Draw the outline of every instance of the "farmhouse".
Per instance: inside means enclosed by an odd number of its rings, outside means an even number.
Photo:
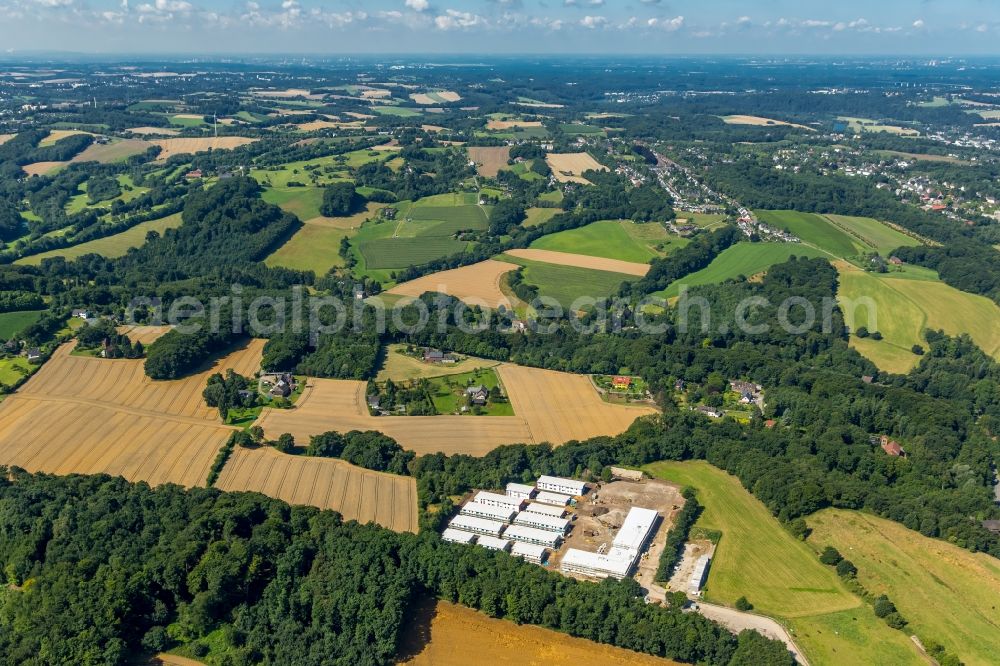
[[[462,530],[480,535],[499,536],[503,529],[504,525],[502,522],[469,516],[460,515],[453,518],[449,523],[449,527],[458,530]]]
[[[694,408],[695,410],[712,418],[720,418],[723,416],[723,412],[712,407],[707,406],[703,405],[700,405]]]
[[[510,522],[514,517],[516,513],[510,506],[493,506],[482,504],[475,502],[471,502],[462,507],[459,515],[465,515],[492,520],[504,522]]]
[[[906,457],[906,453],[896,441],[892,440],[887,435],[882,435],[879,439],[880,446],[886,454],[896,457]]]
[[[510,540],[491,536],[482,536],[477,539],[477,544],[489,550],[501,551],[506,552],[511,548],[512,543]]]
[[[572,498],[566,495],[563,495],[546,491],[539,492],[535,498],[535,503],[545,504],[561,507],[568,506]]]
[[[511,525],[505,530],[504,536],[515,541],[538,545],[549,548],[556,548],[561,540],[562,535],[556,532],[529,527],[521,525]]]
[[[627,391],[631,387],[632,383],[632,378],[627,376],[614,376],[612,379],[612,387],[616,390],[623,391]]]
[[[530,500],[534,495],[536,491],[534,487],[530,485],[511,482],[506,485],[506,496],[519,500]]]
[[[483,385],[467,387],[465,392],[471,405],[485,406],[488,401],[489,392]]]
[[[37,348],[32,348],[27,351],[27,360],[30,362],[40,362],[41,358],[41,351]]]
[[[566,478],[543,475],[539,477],[536,485],[539,490],[548,491],[574,496],[580,496],[586,493],[586,485],[584,482]]]
[[[520,557],[526,561],[537,564],[542,564],[547,556],[547,549],[543,546],[521,542],[514,542],[511,551],[511,555]]]
[[[566,512],[564,507],[555,505],[541,504],[536,502],[532,502],[525,508],[525,513],[535,513],[560,518],[564,516]]]
[[[475,542],[476,535],[471,532],[456,529],[448,527],[442,532],[442,539],[447,542],[464,544],[469,545]]]
[[[520,511],[524,503],[524,500],[496,493],[485,491],[480,491],[475,496],[473,502],[484,505],[504,508],[514,511]]]
[[[517,514],[513,521],[514,525],[521,525],[565,534],[569,530],[570,521],[563,518],[558,518],[537,513],[529,512],[522,512]]]

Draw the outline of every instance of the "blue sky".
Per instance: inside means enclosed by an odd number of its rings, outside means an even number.
[[[652,53],[675,54],[735,53],[742,54],[1000,54],[1000,3],[996,0],[694,0],[0,0],[0,51],[64,50],[88,52],[239,53],[272,52],[345,53]]]

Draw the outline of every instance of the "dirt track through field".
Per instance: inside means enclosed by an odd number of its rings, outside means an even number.
[[[509,308],[511,304],[500,288],[502,276],[518,267],[514,264],[490,259],[475,264],[452,270],[441,271],[400,284],[388,290],[388,294],[412,297],[416,298],[427,292],[437,292],[446,293],[470,304],[484,305],[488,307],[495,308],[501,304]]]
[[[639,276],[645,276],[651,267],[647,264],[564,252],[536,249],[516,249],[505,252],[510,256],[552,264],[576,267]]]
[[[310,436],[329,431],[378,430],[395,439],[404,447],[420,454],[437,452],[482,455],[503,444],[551,442],[557,446],[570,440],[602,435],[614,435],[626,430],[636,418],[656,412],[651,406],[622,406],[603,402],[586,376],[504,364],[496,369],[514,407],[515,416],[463,416],[447,415],[422,417],[370,416],[365,402],[365,382],[344,380],[310,379],[306,390],[294,410],[265,410],[258,422],[271,439],[287,431],[293,435],[299,445],[307,445]]]
[[[315,506],[336,511],[342,514],[345,520],[356,520],[361,523],[374,522],[384,527],[401,532],[417,532],[417,488],[413,478],[367,470],[335,459],[294,456],[280,453],[271,448],[249,449],[237,447],[220,476],[216,486],[223,490],[260,492],[294,504]]]

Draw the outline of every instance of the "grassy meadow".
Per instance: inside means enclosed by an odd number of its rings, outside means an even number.
[[[657,240],[661,242],[667,240],[667,234],[664,228],[657,223],[637,224],[630,221],[612,220],[603,220],[578,228],[559,232],[542,237],[531,244],[531,248],[615,259],[639,263],[646,263],[660,254],[651,248]],[[662,232],[656,240],[656,231]],[[653,227],[652,232],[644,227]]]
[[[503,260],[524,266],[523,274],[524,282],[538,287],[539,296],[555,299],[563,308],[569,309],[576,299],[582,297],[602,298],[616,294],[621,283],[636,280],[635,276],[591,269],[551,264],[503,255]]]
[[[60,256],[70,260],[78,258],[87,254],[96,254],[109,258],[115,258],[125,255],[129,249],[138,247],[144,244],[148,233],[154,231],[161,234],[168,229],[179,227],[182,223],[181,214],[177,213],[166,217],[141,223],[122,232],[76,245],[29,256],[16,260],[15,264],[38,265],[45,259]]]
[[[15,312],[0,313],[0,340],[7,341],[26,327],[32,324],[40,318],[42,311],[13,311]]]
[[[738,479],[705,462],[659,462],[644,467],[652,476],[696,488],[704,510],[695,527],[722,532],[704,591],[706,600],[732,606],[739,597],[746,596],[758,612],[774,617],[787,626],[813,666],[853,663],[878,664],[924,664],[907,636],[888,627],[870,608],[848,590],[831,567],[824,566],[808,544],[795,538],[781,526],[764,505],[743,488]]]

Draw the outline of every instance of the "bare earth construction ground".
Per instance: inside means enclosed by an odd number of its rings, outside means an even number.
[[[344,380],[310,379],[309,386],[293,410],[264,410],[258,422],[270,438],[286,432],[291,433],[300,445],[307,444],[309,436],[329,431],[378,430],[395,439],[403,446],[420,454],[438,452],[482,455],[503,444],[549,442],[556,445],[572,440],[624,432],[637,417],[657,413],[651,406],[627,406],[610,404],[602,401],[587,376],[502,364],[497,371],[514,408],[515,416],[472,416],[376,417],[369,415],[365,402],[365,382]]]

